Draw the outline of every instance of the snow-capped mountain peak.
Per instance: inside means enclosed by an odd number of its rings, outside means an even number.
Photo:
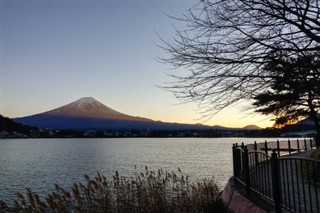
[[[91,97],[83,97],[71,103],[47,112],[46,113],[50,115],[59,116],[83,117],[90,118],[112,119],[131,120],[146,120],[148,119],[143,119],[141,118],[128,115],[121,113],[106,106],[100,102]]]

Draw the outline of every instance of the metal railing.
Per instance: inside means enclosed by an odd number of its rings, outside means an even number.
[[[314,160],[310,158],[301,157],[293,154],[311,150],[315,147],[315,143],[311,140],[293,141],[286,141],[266,142],[258,144],[256,143],[247,146],[243,145],[233,144],[233,157],[234,181],[245,185],[246,193],[250,193],[253,191],[271,202],[274,206],[276,212],[280,212],[284,209],[290,212],[316,212],[320,213],[320,160]]]

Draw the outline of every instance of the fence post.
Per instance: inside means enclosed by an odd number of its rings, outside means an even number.
[[[279,157],[280,155],[280,143],[278,139],[277,141],[277,151]]]
[[[271,155],[271,169],[272,181],[273,197],[275,205],[275,212],[277,213],[281,213],[281,193],[279,177],[280,177],[279,172],[279,164],[276,152],[274,149]]]
[[[291,155],[291,144],[290,139],[288,139],[288,143],[289,155]]]
[[[307,151],[307,142],[305,138],[304,139],[304,143],[305,151]]]
[[[236,148],[238,148],[238,144],[236,143],[237,144],[233,144],[232,150],[233,156],[233,166],[234,178],[235,176],[234,181],[236,182],[238,181],[237,177],[239,177],[239,163],[241,162],[240,158],[240,154],[239,149]]]
[[[265,141],[265,152],[267,156],[268,154],[268,144],[266,139]]]
[[[244,159],[243,163],[244,163],[243,167],[245,176],[246,189],[246,193],[250,193],[250,186],[251,188],[250,180],[249,163],[249,159],[247,146],[245,146],[244,149]]]
[[[256,167],[258,167],[258,163],[259,163],[258,159],[258,155],[256,151],[258,150],[257,146],[257,142],[255,140],[254,145],[254,149],[255,153],[254,151],[255,157],[255,163]]]
[[[257,142],[255,140],[254,145],[254,151],[257,151]]]

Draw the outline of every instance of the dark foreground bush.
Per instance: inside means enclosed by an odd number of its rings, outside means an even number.
[[[317,149],[313,151],[312,152],[310,156],[312,159],[316,160],[320,160],[320,149]]]
[[[299,171],[305,182],[312,185],[316,185],[318,188],[320,185],[320,151],[319,149],[311,151],[310,160],[301,160],[301,163],[298,165]]]
[[[145,171],[135,175],[134,177],[127,177],[121,176],[116,171],[112,181],[107,180],[107,178],[99,173],[93,179],[85,175],[86,184],[74,184],[69,192],[56,184],[55,190],[43,198],[37,194],[28,189],[25,197],[22,193],[18,193],[12,206],[8,206],[4,201],[0,201],[0,212],[217,212],[218,208],[215,202],[219,193],[218,187],[213,179],[206,179],[200,182],[192,183],[189,181],[187,176],[182,175],[179,168],[177,173],[173,172],[164,172],[161,168],[156,171],[149,171],[146,166]]]

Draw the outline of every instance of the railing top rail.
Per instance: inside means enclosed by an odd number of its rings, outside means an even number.
[[[298,140],[299,141],[303,142],[305,139],[308,143],[311,139],[312,141],[312,138],[299,138],[295,139],[289,139],[277,140],[273,140],[267,141],[269,140],[261,141],[256,141],[257,144],[268,142],[266,143],[276,143],[278,142],[283,143],[287,143],[288,141],[295,142]]]
[[[267,153],[259,150],[251,150],[253,151],[249,151],[248,154],[254,153],[258,153],[264,155],[268,158],[271,158],[271,155],[267,154],[265,154]]]
[[[243,151],[244,149],[240,146],[232,148],[235,150],[239,150]]]
[[[290,156],[292,157],[288,156],[290,157],[282,157],[277,159],[282,160],[296,159],[299,160],[312,161],[318,163],[320,163],[320,160],[318,160],[306,157],[294,157]]]

